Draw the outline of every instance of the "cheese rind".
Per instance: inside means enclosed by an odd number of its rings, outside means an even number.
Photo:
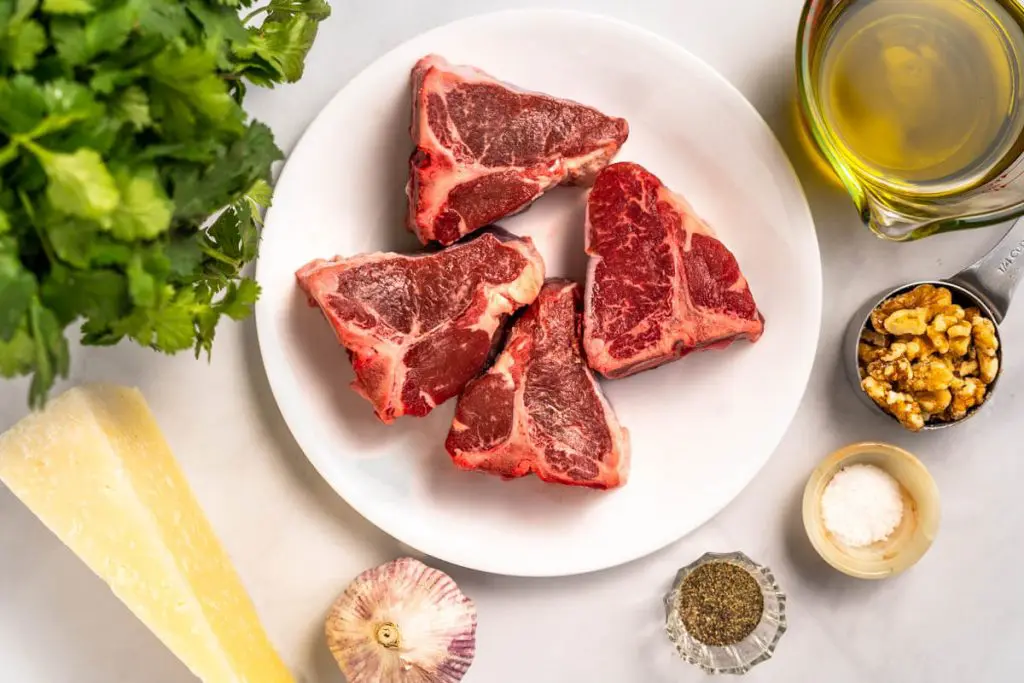
[[[31,414],[0,437],[0,480],[109,586],[143,623],[204,683],[295,683],[267,637],[253,605],[227,555],[193,495],[141,392],[118,386],[92,385],[72,389],[51,401],[43,411]]]

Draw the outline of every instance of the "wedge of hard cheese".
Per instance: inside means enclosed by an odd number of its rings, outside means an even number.
[[[88,386],[70,390],[51,401],[45,410],[28,416],[0,437],[0,478],[69,548],[75,552],[196,676],[206,683],[294,683],[266,636],[253,605],[229,559],[192,494],[141,392],[117,386]]]

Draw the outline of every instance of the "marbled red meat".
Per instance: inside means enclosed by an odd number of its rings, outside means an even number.
[[[584,346],[591,367],[609,378],[623,377],[664,364],[694,351],[722,348],[742,338],[755,343],[762,334],[765,323],[734,255],[718,240],[710,226],[696,214],[685,198],[668,190],[658,178],[635,163],[617,163],[609,166],[598,175],[587,201],[586,249],[590,257],[585,301]]]
[[[388,424],[401,415],[425,416],[436,406],[459,394],[469,380],[479,374],[493,354],[505,317],[535,300],[544,279],[544,263],[529,238],[516,238],[496,229],[434,253],[412,255],[381,253],[312,261],[297,272],[297,281],[314,305],[318,305],[343,346],[347,349],[356,377],[351,387],[371,403],[379,419]]]
[[[627,430],[621,427],[582,355],[580,342],[582,302],[578,284],[565,280],[550,280],[545,284],[536,301],[515,321],[503,351],[486,374],[470,382],[457,403],[456,414],[445,446],[458,467],[491,473],[508,479],[533,474],[548,482],[610,490],[626,483],[629,467],[629,442]]]
[[[410,177],[408,183],[409,227],[423,243],[449,244],[471,232],[524,209],[548,189],[564,183],[587,183],[611,160],[628,136],[627,121],[607,116],[593,108],[574,102],[514,88],[471,66],[454,66],[434,54],[419,60],[412,72],[413,108],[410,132],[416,147],[410,159]]]

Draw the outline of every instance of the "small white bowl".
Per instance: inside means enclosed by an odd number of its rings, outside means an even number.
[[[850,445],[837,451],[824,460],[813,472],[806,485],[803,498],[803,522],[810,541],[821,557],[836,569],[851,576],[866,579],[881,579],[896,575],[913,565],[926,553],[936,536],[940,520],[939,492],[933,479],[923,464],[906,450],[884,443],[864,442]],[[821,515],[821,496],[832,478],[844,467],[855,464],[874,465],[884,470],[899,482],[904,503],[904,514],[900,525],[887,539],[865,547],[851,548],[827,531]]]

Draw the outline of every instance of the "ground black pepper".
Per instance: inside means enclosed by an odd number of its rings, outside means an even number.
[[[706,645],[721,646],[735,644],[749,635],[758,625],[764,610],[764,598],[757,581],[743,568],[728,562],[713,562],[699,567],[683,580],[677,607],[684,625],[691,636]]]

